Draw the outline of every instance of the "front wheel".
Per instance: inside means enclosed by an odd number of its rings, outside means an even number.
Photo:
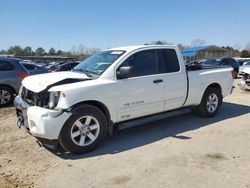
[[[107,120],[105,116],[102,111],[95,107],[90,105],[84,105],[83,107],[73,113],[73,115],[67,120],[62,129],[59,137],[59,141],[62,147],[67,151],[74,153],[85,153],[93,150],[97,148],[101,143],[104,139],[107,133]]]
[[[207,89],[204,94],[202,98],[202,100],[199,106],[195,107],[194,110],[198,115],[205,117],[214,117],[218,112],[220,105],[222,101],[222,96],[220,92],[217,88],[213,88],[211,87],[212,88],[207,88]]]

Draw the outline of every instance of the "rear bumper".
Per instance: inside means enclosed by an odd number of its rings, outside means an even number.
[[[30,133],[32,135],[35,137],[50,140],[57,140],[59,136],[61,130],[63,126],[66,121],[71,115],[72,114],[68,112],[56,111],[52,110],[43,108],[36,106],[29,106],[26,102],[22,100],[20,96],[17,96],[14,101],[14,104],[16,108],[17,116],[19,122],[21,126],[25,127]]]

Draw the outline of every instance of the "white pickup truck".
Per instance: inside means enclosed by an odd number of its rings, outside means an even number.
[[[70,72],[60,72],[31,76],[24,79],[19,94],[15,99],[15,103],[18,120],[18,125],[26,128],[30,133],[41,141],[44,145],[51,146],[58,141],[65,150],[75,153],[84,153],[95,149],[104,139],[108,133],[112,133],[113,128],[124,128],[175,115],[186,110],[187,108],[192,109],[198,114],[205,117],[212,117],[216,115],[222,102],[223,98],[231,93],[233,85],[232,68],[228,67],[201,67],[196,70],[187,70],[179,49],[175,46],[145,45],[143,46],[134,46],[115,48],[103,51],[92,56],[83,61]]]

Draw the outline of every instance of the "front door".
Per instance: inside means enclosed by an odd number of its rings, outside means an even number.
[[[136,118],[164,111],[164,85],[162,75],[158,74],[158,64],[156,58],[156,50],[143,50],[145,51],[138,52],[132,55],[126,60],[122,64],[120,67],[125,66],[133,66],[134,70],[134,75],[128,78],[118,79],[117,84],[117,99],[118,117],[118,121],[122,121]]]

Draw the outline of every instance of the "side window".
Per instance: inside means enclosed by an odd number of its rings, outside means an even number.
[[[33,68],[36,70],[42,70],[42,67],[36,66]]]
[[[221,60],[221,65],[229,65],[229,59],[225,59],[227,58]]]
[[[23,64],[24,67],[29,70],[34,70],[36,68],[32,65],[28,64]]]
[[[180,69],[178,58],[176,53],[174,49],[161,49],[157,50],[158,59],[159,63],[159,69],[160,73],[165,73],[178,72]]]
[[[122,63],[121,67],[124,66],[132,66],[134,69],[134,75],[133,77],[149,75],[157,74],[158,72],[158,67],[157,62],[155,56],[155,50],[147,50],[140,52],[136,53],[131,56],[126,60]]]
[[[67,64],[60,67],[62,68],[59,70],[63,70],[63,71],[68,69],[69,66]]]
[[[13,65],[10,63],[6,61],[0,61],[0,71],[10,71],[14,69]]]

